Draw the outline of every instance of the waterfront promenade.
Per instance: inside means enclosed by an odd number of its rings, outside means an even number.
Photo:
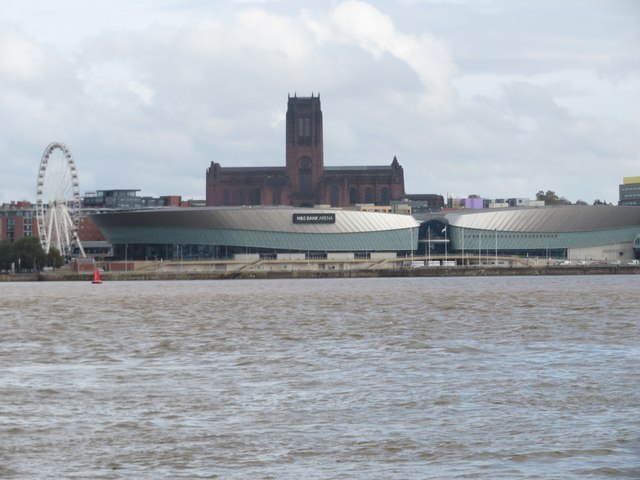
[[[222,269],[205,262],[164,262],[160,268],[153,268],[143,262],[131,262],[130,269],[105,271],[101,273],[103,281],[132,280],[190,280],[317,278],[434,277],[554,276],[573,275],[640,275],[640,266],[624,264],[561,265],[497,266],[492,265],[419,267],[404,266],[379,268],[354,268],[353,264],[346,268],[332,265],[333,268],[318,268],[317,264],[309,263],[306,269],[302,265],[284,264],[276,268],[245,268]],[[92,277],[93,271],[76,272],[63,268],[55,271],[34,273],[8,274],[0,274],[0,282],[7,281],[89,281]]]

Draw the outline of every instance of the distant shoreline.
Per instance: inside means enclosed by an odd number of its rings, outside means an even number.
[[[618,265],[604,265],[602,266],[542,266],[520,267],[483,267],[473,266],[402,268],[391,269],[313,270],[277,271],[250,271],[252,270],[219,272],[213,271],[131,271],[127,272],[117,271],[101,273],[103,282],[116,281],[195,280],[263,279],[362,278],[440,277],[485,277],[508,276],[563,276],[606,275],[640,275],[640,266]],[[91,281],[93,272],[84,272],[55,271],[50,272],[15,274],[0,274],[0,282],[70,281]]]

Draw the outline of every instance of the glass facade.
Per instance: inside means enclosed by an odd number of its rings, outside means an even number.
[[[300,209],[268,207],[243,208],[173,209],[101,214],[90,217],[114,246],[117,257],[124,258],[125,250],[130,259],[175,258],[175,246],[180,245],[182,258],[223,259],[237,253],[252,253],[267,254],[296,252],[301,253],[352,252],[395,252],[404,253],[415,251],[418,243],[418,224],[411,216],[367,212],[319,209]],[[295,222],[296,215],[329,217],[332,221],[321,221]]]
[[[627,184],[621,184],[619,187],[619,205],[624,206],[640,206],[640,183],[629,183]]]

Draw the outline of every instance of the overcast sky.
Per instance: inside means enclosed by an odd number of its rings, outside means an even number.
[[[572,201],[602,199],[616,204],[623,176],[640,176],[640,1],[632,0],[272,0],[20,0],[0,0],[0,202],[35,199],[36,176],[43,150],[52,140],[67,143],[78,166],[81,192],[118,188],[141,189],[141,195],[181,195],[185,198],[205,198],[205,171],[213,160],[225,166],[284,166],[286,96],[320,94],[324,118],[325,166],[388,165],[395,155],[404,168],[406,193],[432,193],[455,196],[477,194],[487,198],[534,197],[538,190],[552,190]]]

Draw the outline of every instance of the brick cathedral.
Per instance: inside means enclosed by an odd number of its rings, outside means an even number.
[[[320,96],[289,97],[286,118],[286,167],[223,167],[218,163],[212,162],[206,173],[206,206],[277,205],[287,205],[303,207],[311,207],[315,205],[330,205],[334,207],[346,207],[361,203],[387,205],[393,200],[401,200],[405,195],[403,170],[395,157],[389,166],[378,166],[325,167],[323,155],[323,125]]]

